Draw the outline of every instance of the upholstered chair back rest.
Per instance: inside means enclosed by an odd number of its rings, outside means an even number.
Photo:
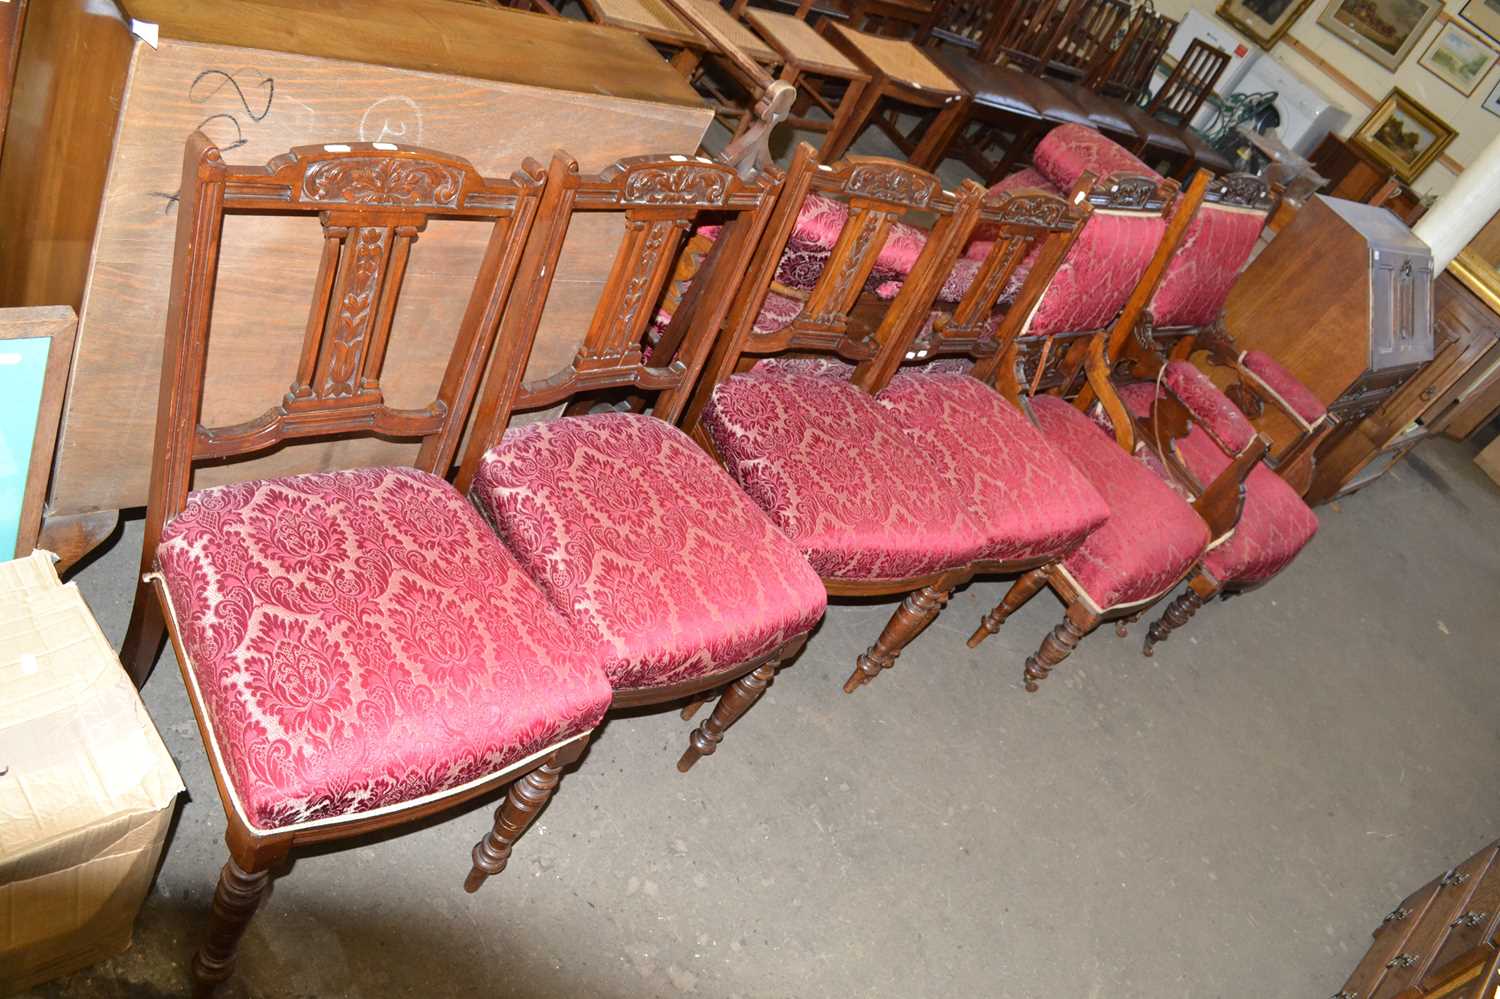
[[[1193,39],[1171,74],[1147,106],[1147,111],[1158,118],[1185,127],[1190,123],[1228,65],[1230,58],[1228,53],[1199,39]]]
[[[937,177],[903,162],[870,157],[851,157],[831,166],[818,165],[813,148],[802,143],[795,152],[770,222],[730,313],[727,333],[715,348],[708,385],[753,365],[757,357],[790,352],[831,354],[856,363],[856,382],[874,392],[892,375],[939,289],[944,275],[973,227],[985,191],[972,181],[956,192],[946,192]],[[756,321],[772,296],[771,284],[803,203],[811,192],[847,204],[848,214],[830,256],[806,299],[792,303],[796,316],[769,329]],[[901,219],[936,216],[929,235],[894,301],[881,311],[879,322],[855,322],[852,316],[893,224]]]
[[[1249,261],[1272,206],[1265,181],[1243,173],[1217,178],[1208,185],[1204,199],[1148,306],[1150,322],[1159,329],[1208,326],[1218,320],[1237,277]]]
[[[161,524],[184,509],[194,462],[259,452],[298,438],[358,434],[422,440],[415,466],[441,476],[453,462],[544,186],[539,165],[531,163],[507,181],[482,178],[465,160],[425,149],[366,143],[298,147],[263,166],[230,166],[203,132],[195,132],[186,143],[165,340],[146,542],[153,551]],[[259,416],[233,426],[202,426],[206,354],[225,216],[237,214],[315,216],[321,224],[322,248],[304,340],[286,394]],[[460,220],[489,227],[490,234],[445,372],[432,403],[417,409],[395,409],[384,402],[381,375],[409,255],[430,219]]]
[[[580,176],[576,162],[560,152],[549,165],[538,221],[527,244],[510,310],[505,314],[457,485],[464,490],[486,451],[500,442],[513,413],[545,409],[576,395],[623,387],[655,394],[653,414],[670,423],[677,420],[726,316],[739,276],[743,274],[770,215],[780,178],[774,171],[746,183],[726,164],[700,156],[644,156],[622,159],[595,176]],[[618,218],[623,234],[591,318],[570,361],[560,369],[534,374],[527,368],[567,235],[576,216],[602,214]],[[668,321],[661,318],[669,282],[692,231],[712,226],[718,233]]]
[[[1096,182],[1086,172],[1078,182],[1093,210],[1076,240],[1019,328],[1018,336],[1042,337],[1099,330],[1109,325],[1126,306],[1159,246],[1166,229],[1164,213],[1178,191],[1174,182],[1131,174],[1114,174]]]
[[[1084,77],[1092,67],[1109,58],[1118,42],[1122,30],[1128,23],[1131,5],[1123,0],[1073,0],[1084,7],[1070,32],[1060,39],[1049,68],[1053,71],[1075,79]]]

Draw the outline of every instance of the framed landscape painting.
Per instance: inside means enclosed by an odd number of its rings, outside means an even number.
[[[1456,135],[1455,130],[1396,87],[1359,127],[1352,137],[1353,144],[1393,172],[1404,183],[1411,183],[1432,164]]]
[[[1500,0],[1468,0],[1458,11],[1461,17],[1483,33],[1492,43],[1500,45]]]
[[[1224,0],[1217,9],[1217,15],[1249,37],[1263,49],[1270,50],[1305,10],[1311,0]]]
[[[1445,24],[1419,60],[1422,66],[1466,96],[1472,95],[1480,82],[1500,57],[1500,53],[1486,44],[1477,36],[1451,22]]]
[[[1395,71],[1443,7],[1441,0],[1331,0],[1318,19],[1317,23],[1389,70]]]

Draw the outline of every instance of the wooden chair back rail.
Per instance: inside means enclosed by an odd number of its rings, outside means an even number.
[[[1130,15],[1129,4],[1121,0],[1084,0],[1084,8],[1072,32],[1061,40],[1051,60],[1051,68],[1062,70],[1076,77],[1084,77],[1092,67],[1108,59],[1116,48],[1117,36]]]
[[[1147,106],[1147,111],[1153,115],[1168,114],[1174,123],[1187,127],[1213,89],[1229,62],[1229,54],[1199,39],[1193,39],[1170,76]]]
[[[1064,4],[1064,0],[1020,0],[995,36],[994,48],[981,49],[981,56],[992,62],[1000,57],[1026,72],[1039,73],[1050,63],[1065,38],[1073,31],[1088,4],[1079,2]]]
[[[770,174],[746,183],[731,166],[701,157],[635,157],[620,161],[596,177],[579,177],[576,162],[561,152],[551,161],[535,227],[520,263],[513,306],[504,317],[471,436],[456,483],[466,490],[485,452],[499,442],[514,413],[545,408],[578,394],[619,387],[656,392],[654,414],[670,423],[678,418],[729,308],[735,279],[743,272],[770,215],[780,175]],[[581,343],[567,367],[529,383],[523,379],[573,216],[606,211],[622,217],[624,235]],[[658,312],[669,278],[694,224],[710,220],[724,226],[646,361],[646,332]]]
[[[1086,86],[1103,95],[1133,103],[1138,101],[1149,83],[1154,70],[1176,30],[1177,22],[1156,14],[1143,6],[1137,13],[1126,36],[1110,58],[1102,62],[1086,81]]]
[[[540,198],[542,183],[532,163],[508,181],[482,179],[467,161],[427,150],[380,143],[299,147],[261,167],[228,166],[207,137],[198,131],[187,141],[168,316],[146,544],[153,551],[161,525],[185,506],[194,460],[249,454],[298,438],[358,433],[423,439],[416,467],[441,474],[451,463]],[[324,240],[314,296],[294,379],[282,401],[251,421],[223,428],[200,425],[210,321],[224,215],[240,212],[319,216]],[[431,217],[492,222],[491,232],[448,365],[433,402],[418,410],[398,410],[384,404],[380,377],[410,247]]]
[[[974,49],[982,49],[991,24],[1003,16],[1002,6],[992,0],[940,0],[913,39],[914,44],[926,45],[933,39]]]
[[[927,314],[947,272],[977,220],[984,189],[970,181],[957,192],[945,192],[937,178],[906,163],[871,157],[851,157],[831,166],[819,165],[812,147],[802,142],[795,150],[772,215],[731,305],[723,334],[717,338],[681,424],[692,433],[717,384],[762,356],[790,351],[835,355],[855,363],[854,383],[874,394],[893,376]],[[792,234],[803,202],[812,191],[847,201],[850,215],[799,315],[786,328],[770,333],[757,333],[753,327],[769,293],[780,259]],[[925,245],[895,300],[886,307],[873,331],[851,322],[851,315],[895,220],[917,212],[932,212],[938,216]]]

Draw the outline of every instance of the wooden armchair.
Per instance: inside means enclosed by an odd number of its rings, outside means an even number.
[[[263,166],[229,166],[202,132],[186,144],[141,573],[121,659],[137,683],[143,682],[169,632],[226,814],[229,857],[218,882],[205,942],[191,964],[199,994],[207,994],[231,975],[240,939],[268,889],[271,873],[294,846],[337,840],[417,820],[510,782],[503,852],[553,790],[561,770],[579,757],[610,700],[598,642],[575,633],[457,491],[441,478],[452,464],[544,185],[530,166],[507,181],[481,178],[467,162],[432,151],[375,143],[299,147]],[[203,426],[204,372],[224,218],[244,213],[301,216],[321,224],[322,250],[306,332],[288,392],[258,417],[233,426]],[[490,235],[442,381],[429,405],[406,410],[386,404],[380,384],[407,262],[429,220],[488,227]],[[420,441],[411,466],[338,470],[190,490],[195,463],[222,462],[306,438],[377,434]]]
[[[701,157],[634,157],[595,176],[578,176],[576,164],[560,153],[549,167],[540,216],[520,268],[514,307],[507,312],[457,483],[576,632],[604,644],[613,708],[702,699],[726,689],[710,717],[693,734],[677,765],[682,772],[716,749],[726,729],[758,699],[780,664],[795,653],[821,618],[827,598],[812,568],[732,480],[675,427],[766,221],[778,186],[776,175],[743,182],[730,167]],[[623,236],[602,295],[571,359],[561,365],[531,355],[569,228],[580,217],[616,219]],[[718,236],[669,318],[661,305],[691,228],[717,225]],[[563,417],[519,422],[513,418],[620,388],[654,398],[653,415],[574,407]],[[475,848],[470,891],[500,867],[489,845],[503,837],[505,815],[497,815],[496,833]]]

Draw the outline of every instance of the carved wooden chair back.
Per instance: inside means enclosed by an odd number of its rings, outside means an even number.
[[[1074,0],[1082,4],[1083,8],[1071,31],[1060,40],[1048,66],[1048,72],[1071,79],[1084,78],[1092,68],[1108,60],[1121,40],[1118,35],[1130,24],[1130,6],[1125,0]]]
[[[193,463],[260,452],[299,438],[360,434],[422,440],[414,466],[441,476],[451,467],[542,194],[541,166],[532,162],[508,180],[485,179],[465,160],[424,149],[377,142],[298,147],[262,166],[230,166],[203,132],[195,132],[186,144],[145,537],[146,559],[153,557],[164,523],[183,509],[189,494]],[[321,224],[322,249],[307,326],[291,384],[284,397],[256,418],[231,426],[206,427],[201,422],[211,313],[225,217],[238,214],[316,216]],[[390,407],[382,394],[381,375],[411,248],[431,219],[461,220],[489,226],[490,234],[449,361],[433,402],[417,410]]]
[[[1139,102],[1162,55],[1175,33],[1177,22],[1155,12],[1146,4],[1138,10],[1126,35],[1110,58],[1098,64],[1086,80],[1085,85],[1100,94],[1134,104]]]
[[[596,176],[579,176],[576,161],[559,152],[548,167],[538,222],[527,244],[511,307],[504,318],[456,485],[466,491],[486,451],[499,442],[514,413],[546,409],[572,397],[618,388],[655,393],[654,415],[672,424],[678,419],[728,311],[738,279],[744,273],[773,207],[780,177],[773,170],[747,183],[728,165],[700,156],[641,156],[622,159]],[[571,223],[579,214],[619,216],[624,232],[604,287],[575,355],[563,369],[528,380],[526,370]],[[690,231],[709,224],[721,228],[681,300],[666,320],[660,308]]]
[[[1147,105],[1147,112],[1172,124],[1187,128],[1229,64],[1230,54],[1199,39],[1193,39],[1169,77]]]
[[[1066,37],[1071,33],[1083,14],[1087,3],[1062,0],[1017,0],[993,26],[980,50],[980,57],[987,61],[1004,61],[1028,73],[1039,74],[1047,66]]]
[[[893,376],[945,277],[944,260],[951,263],[974,224],[985,191],[970,181],[956,192],[945,191],[938,178],[907,163],[874,157],[849,157],[831,166],[818,164],[814,149],[804,142],[795,149],[773,214],[728,313],[725,332],[716,342],[682,424],[694,428],[716,385],[738,371],[748,370],[759,358],[784,353],[832,355],[854,363],[853,382],[873,395]],[[833,249],[805,300],[792,303],[797,313],[787,321],[762,325],[759,321],[772,293],[772,284],[806,198],[812,193],[845,203],[848,214]],[[874,304],[863,292],[895,221],[929,213],[937,217],[915,262],[890,305]]]

